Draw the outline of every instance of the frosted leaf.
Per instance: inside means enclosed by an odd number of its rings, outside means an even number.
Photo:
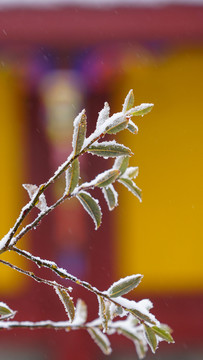
[[[80,168],[79,167],[79,162],[78,158],[74,160],[68,169],[65,173],[66,184],[65,193],[67,194],[72,193],[76,186],[77,186],[79,179]]]
[[[88,331],[91,337],[99,347],[105,355],[109,355],[112,351],[111,346],[109,340],[106,335],[99,330],[100,329],[94,328],[89,328]]]
[[[166,329],[165,330],[164,325],[163,325],[159,327],[157,326],[152,326],[151,328],[158,337],[168,342],[169,343],[174,343],[174,340],[170,333],[171,329]]]
[[[132,179],[137,177],[139,173],[139,168],[137,167],[131,167],[127,168],[123,176],[124,178],[128,178]]]
[[[129,292],[139,285],[140,282],[143,277],[142,275],[138,274],[137,275],[133,275],[125,277],[114,283],[112,285],[108,290],[107,292],[110,297],[118,297],[123,295]]]
[[[104,107],[99,113],[99,114],[96,126],[97,128],[104,124],[107,119],[109,118],[110,110],[109,104],[106,102],[105,101]]]
[[[90,183],[94,185],[92,186],[100,187],[104,187],[109,185],[115,181],[120,174],[120,171],[118,170],[114,170],[110,169],[112,170],[107,170],[100,174],[96,176],[96,178]]]
[[[124,177],[117,180],[121,183],[130,191],[138,198],[140,202],[142,202],[141,191],[141,189],[137,187],[137,186],[131,179],[125,178]]]
[[[73,151],[74,155],[77,155],[81,150],[83,146],[84,141],[86,136],[86,117],[85,110],[82,110],[79,114],[75,119],[73,124],[74,128],[73,133],[73,138],[72,143]]]
[[[114,169],[118,169],[120,172],[121,173],[120,176],[123,175],[123,174],[126,170],[128,166],[129,162],[129,157],[127,156],[123,156],[116,158],[116,159],[114,163],[113,168]]]
[[[134,343],[139,360],[140,359],[144,359],[146,355],[147,349],[148,351],[147,344],[141,340],[139,341],[134,341]]]
[[[134,97],[133,90],[131,89],[125,99],[122,110],[123,112],[124,113],[125,113],[130,109],[133,107],[134,103]]]
[[[84,208],[92,218],[95,224],[95,230],[96,228],[97,230],[101,223],[101,218],[102,216],[101,209],[98,203],[98,200],[94,199],[90,194],[85,191],[80,191],[76,196]]]
[[[103,332],[106,332],[108,328],[108,316],[107,312],[106,303],[104,299],[100,296],[97,296],[99,305],[99,313],[98,313],[102,323],[103,328]]]
[[[118,113],[116,113],[109,119],[111,119],[111,123],[110,124],[106,126],[105,132],[109,134],[115,134],[121,131],[127,127],[129,120],[129,118],[127,117],[122,113],[121,112],[119,116]]]
[[[144,324],[144,328],[145,332],[144,332],[147,342],[149,345],[153,353],[155,353],[157,346],[158,345],[157,338],[154,332],[151,327],[147,326],[149,325]]]
[[[104,195],[104,197],[107,203],[109,210],[112,211],[118,204],[118,194],[114,188],[112,184],[111,184],[107,187],[102,188],[102,191]]]
[[[67,291],[57,286],[56,285],[55,290],[61,301],[69,318],[71,322],[74,320],[75,312],[74,304],[71,297],[70,296]]]
[[[136,134],[138,133],[138,128],[131,119],[130,119],[128,123],[127,128],[131,133]]]
[[[118,144],[115,140],[111,141],[107,141],[103,142],[100,143],[96,142],[87,149],[87,151],[94,155],[101,156],[105,158],[112,157],[116,157],[124,155],[130,156],[132,153],[130,149],[126,147],[122,144]]]
[[[79,299],[78,298],[76,305],[75,313],[75,317],[72,324],[78,326],[83,325],[87,320],[87,306],[85,302],[83,300]]]
[[[155,104],[149,103],[142,103],[141,105],[134,107],[127,111],[126,115],[135,116],[142,116],[150,112],[152,109],[154,105]]]
[[[12,310],[11,310],[9,306],[3,302],[0,302],[0,317],[3,316],[8,316],[14,314],[16,313]]]
[[[39,197],[39,198],[35,205],[40,211],[46,211],[48,207],[47,206],[46,199],[44,194],[41,194]],[[36,194],[39,189],[36,185],[30,184],[23,184],[22,186],[26,189],[29,195],[29,196],[31,200]]]

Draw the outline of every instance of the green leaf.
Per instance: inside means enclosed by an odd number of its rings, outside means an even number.
[[[138,133],[138,127],[134,124],[132,120],[129,120],[129,122],[127,126],[127,128],[131,133],[136,134]]]
[[[108,290],[108,295],[112,298],[121,296],[127,293],[132,290],[139,285],[140,282],[143,276],[139,274],[138,275],[134,275],[125,277],[126,278],[121,279],[113,284]]]
[[[148,349],[146,345],[142,342],[142,340],[137,341],[135,340],[134,342],[137,354],[139,359],[144,359],[146,355],[147,349]]]
[[[114,141],[110,141],[108,142],[96,143],[90,146],[90,147],[86,150],[92,154],[106,158],[111,157],[116,157],[124,155],[130,156],[132,153],[130,149],[121,144],[119,144]]]
[[[154,321],[150,319],[150,317],[136,309],[129,309],[129,312],[135,316],[139,319],[143,321],[145,321],[149,323],[154,325],[155,323]]]
[[[98,298],[99,308],[99,315],[101,319],[103,328],[103,331],[106,332],[108,328],[108,313],[107,315],[108,309],[106,308],[106,304],[104,299],[100,296],[96,297]]]
[[[105,133],[110,134],[115,134],[123,130],[127,127],[129,120],[129,118],[128,118],[123,115],[122,115],[119,117],[114,119],[116,120],[111,123],[111,124],[106,127],[105,132]]]
[[[94,186],[99,187],[105,187],[109,185],[117,179],[120,174],[120,171],[118,170],[108,170],[103,173],[98,175],[95,179],[96,182]]]
[[[104,195],[104,197],[107,203],[108,207],[110,211],[114,209],[118,204],[118,194],[115,190],[112,184],[105,188],[102,188],[102,191]]]
[[[100,207],[97,200],[93,198],[90,194],[84,191],[83,191],[76,195],[76,196],[84,208],[92,218],[95,224],[95,228],[97,229],[100,226],[101,222],[102,215]]]
[[[74,320],[75,314],[75,309],[74,304],[70,296],[67,291],[57,286],[56,285],[55,290],[61,301],[64,306],[66,312],[71,322]]]
[[[110,109],[109,104],[106,102],[105,101],[104,107],[99,113],[99,114],[96,126],[97,128],[103,124],[109,117]]]
[[[131,89],[125,99],[122,110],[125,113],[126,112],[133,107],[134,103],[134,97],[133,90]]]
[[[76,155],[81,151],[86,135],[87,126],[85,110],[84,110],[75,118],[74,123],[73,139],[72,143],[73,149],[73,154]]]
[[[125,173],[124,177],[127,178],[128,178],[132,179],[137,177],[139,173],[139,168],[137,167],[129,167],[125,172]]]
[[[10,309],[8,305],[2,302],[0,302],[0,316],[8,315],[12,315],[14,312]]]
[[[79,162],[78,158],[74,160],[68,169],[65,173],[66,179],[66,188],[65,190],[66,194],[72,193],[73,191],[77,185],[79,180],[79,172],[80,174]]]
[[[140,190],[135,183],[130,179],[126,178],[119,178],[118,181],[122,184],[138,198],[141,203],[142,201],[141,192],[141,188]]]
[[[166,330],[162,328],[155,326],[153,326],[152,329],[154,332],[156,334],[161,338],[165,340],[169,343],[174,343],[174,340],[169,331]]]
[[[126,115],[135,116],[143,116],[151,111],[154,105],[155,104],[148,103],[144,103],[140,105],[130,109],[130,110],[127,111]]]
[[[99,347],[105,355],[109,355],[112,351],[109,340],[106,335],[102,333],[99,329],[93,327],[88,329],[88,333],[89,333],[91,337]]]
[[[129,156],[121,156],[117,158],[116,159],[114,163],[113,168],[114,169],[118,169],[120,172],[120,176],[123,175],[123,174],[126,170],[129,164]]]
[[[151,327],[147,326],[149,325],[144,324],[145,333],[146,337],[148,343],[151,348],[152,352],[155,353],[157,346],[157,339],[155,334]]]

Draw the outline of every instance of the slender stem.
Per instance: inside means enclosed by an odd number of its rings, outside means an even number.
[[[23,274],[32,278],[36,281],[40,283],[43,283],[52,287],[57,287],[55,286],[62,288],[67,291],[73,290],[71,289],[66,287],[54,281],[52,281],[45,279],[41,278],[37,276],[32,272],[31,271],[27,271],[18,267],[17,266],[10,263],[4,260],[0,259],[0,262],[5,265],[8,266],[13,269]]]

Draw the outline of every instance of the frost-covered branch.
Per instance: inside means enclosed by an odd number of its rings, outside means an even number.
[[[68,288],[55,281],[51,281],[37,276],[33,272],[22,269],[4,260],[0,260],[1,263],[29,277],[42,284],[51,286],[64,307],[68,320],[56,322],[48,321],[28,322],[10,321],[15,315],[15,311],[11,310],[7,304],[0,302],[0,329],[23,328],[48,328],[70,330],[76,330],[80,329],[87,330],[91,337],[106,355],[110,354],[111,348],[108,336],[114,333],[121,334],[134,342],[138,356],[141,360],[146,353],[148,344],[154,353],[157,348],[159,341],[163,340],[173,342],[170,329],[160,323],[150,311],[152,307],[151,301],[147,299],[139,301],[128,300],[125,295],[138,286],[142,278],[140,274],[128,276],[115,282],[106,291],[101,291],[86,281],[79,279],[58,266],[55,262],[43,259],[15,246],[21,238],[31,230],[39,225],[43,218],[66,200],[76,198],[93,220],[96,229],[101,225],[102,213],[98,199],[94,198],[91,193],[96,188],[100,188],[110,211],[118,205],[118,194],[115,188],[116,183],[119,182],[141,201],[141,191],[134,181],[138,174],[138,167],[129,167],[129,158],[133,155],[132,150],[114,140],[108,141],[101,139],[108,134],[113,135],[125,129],[135,134],[139,131],[131,118],[135,116],[142,116],[151,111],[153,104],[142,104],[134,107],[134,97],[132,89],[126,97],[121,111],[110,116],[110,108],[108,103],[104,103],[104,108],[99,112],[95,130],[90,136],[86,138],[87,122],[85,110],[81,111],[74,121],[73,126],[72,152],[67,159],[44,184],[38,186],[34,184],[24,184],[23,186],[28,193],[30,200],[22,209],[14,225],[0,241],[0,254],[9,251],[13,251],[23,256],[40,267],[45,267],[57,274],[61,278],[69,280],[90,291],[98,298],[98,318],[90,323],[87,322],[87,306],[80,298],[75,305],[74,300],[69,294],[72,288]],[[114,159],[112,167],[100,173],[93,179],[88,182],[81,183],[80,176],[80,156],[87,153],[100,157]],[[46,189],[64,174],[65,176],[65,187],[63,195],[52,205],[48,205],[45,195]],[[20,229],[25,219],[35,206],[40,211],[34,220]]]

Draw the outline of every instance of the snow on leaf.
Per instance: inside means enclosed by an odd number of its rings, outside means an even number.
[[[48,207],[47,206],[46,199],[44,194],[41,194],[39,197],[39,198],[35,205],[40,211],[46,211]],[[30,184],[24,184],[22,185],[28,193],[31,200],[33,198],[39,189],[36,185]],[[43,185],[42,186],[43,188]]]
[[[110,125],[107,126],[105,132],[109,134],[115,134],[123,130],[127,127],[129,120],[129,118],[125,116],[125,115],[121,113],[121,114],[119,117],[118,114],[115,114],[110,118],[111,120],[114,116],[115,115],[117,115],[113,120]]]
[[[85,110],[82,110],[76,118],[75,117],[74,124],[73,138],[72,143],[73,151],[74,155],[77,155],[81,150],[83,146],[84,141],[86,136],[86,127],[87,127]]]
[[[107,119],[109,118],[110,110],[109,104],[106,102],[105,101],[104,107],[99,113],[99,114],[96,126],[97,128],[104,124]]]
[[[131,89],[125,99],[122,110],[123,112],[124,113],[125,113],[130,109],[133,107],[134,103],[134,97],[133,90]]]
[[[154,332],[151,327],[147,326],[149,325],[144,324],[145,335],[146,337],[147,342],[149,345],[153,353],[155,353],[156,349],[158,344],[156,336]]]
[[[129,162],[129,156],[121,156],[117,158],[116,159],[114,163],[113,168],[114,169],[118,169],[120,172],[120,176],[124,174],[128,166]]]
[[[118,181],[122,184],[138,198],[141,203],[142,201],[141,193],[141,189],[139,189],[135,183],[130,179],[122,177],[123,178],[119,178]]]
[[[147,349],[148,349],[146,344],[141,340],[137,341],[135,339],[134,343],[139,360],[140,359],[144,359],[144,358],[146,355]]]
[[[112,351],[111,346],[109,340],[106,335],[102,333],[99,329],[93,327],[88,329],[88,333],[89,333],[91,337],[102,351],[105,355],[109,355]]]
[[[138,133],[138,128],[131,119],[130,119],[128,123],[127,128],[131,133],[136,134]]]
[[[155,104],[149,103],[142,103],[141,105],[134,107],[127,111],[126,115],[135,116],[142,116],[150,112],[152,109],[154,105]]]
[[[85,191],[80,191],[76,196],[84,208],[92,218],[95,224],[95,230],[96,228],[97,230],[101,223],[102,213],[101,214],[101,209],[98,203],[98,200],[94,199],[90,194]]]
[[[106,306],[105,300],[100,296],[97,296],[99,305],[99,316],[102,322],[103,330],[103,332],[106,332],[108,328],[108,316]]]
[[[78,298],[76,305],[75,313],[75,317],[72,324],[75,325],[83,325],[87,320],[87,306],[85,302],[83,300],[79,299]]]
[[[112,184],[111,184],[107,187],[102,188],[102,191],[104,195],[104,197],[107,203],[109,210],[112,211],[118,204],[118,194],[115,190]]]
[[[138,286],[143,276],[139,274],[135,275],[131,275],[121,279],[113,284],[112,285],[108,290],[107,292],[110,297],[112,298],[121,296],[129,292]]]
[[[156,335],[157,335],[161,338],[165,340],[169,343],[174,343],[174,340],[169,331],[168,331],[163,328],[155,326],[154,325],[151,329],[153,330]]]
[[[94,155],[101,156],[105,158],[112,157],[116,157],[124,155],[130,156],[132,153],[130,149],[126,147],[122,144],[118,144],[115,140],[111,141],[107,141],[99,143],[97,142],[96,144],[96,142],[87,149],[87,151]]]
[[[71,322],[74,320],[75,313],[75,309],[74,304],[71,297],[70,296],[67,291],[63,289],[58,286],[55,286],[55,290],[61,301],[64,306],[66,312]]]
[[[10,309],[8,305],[3,302],[0,302],[0,316],[4,316],[11,315],[15,312],[14,311]]]
[[[137,167],[130,167],[128,168],[127,168],[125,172],[123,177],[125,178],[129,178],[132,179],[137,177],[139,173],[139,168]]]
[[[110,170],[105,171],[97,176],[93,181],[94,182],[94,186],[99,187],[105,187],[109,185],[115,181],[120,174],[120,171],[118,170],[114,170],[110,169]]]
[[[80,171],[79,166],[79,162],[78,158],[74,160],[68,169],[65,173],[66,184],[65,193],[67,194],[72,193],[76,186],[77,186],[79,179],[79,175]]]

